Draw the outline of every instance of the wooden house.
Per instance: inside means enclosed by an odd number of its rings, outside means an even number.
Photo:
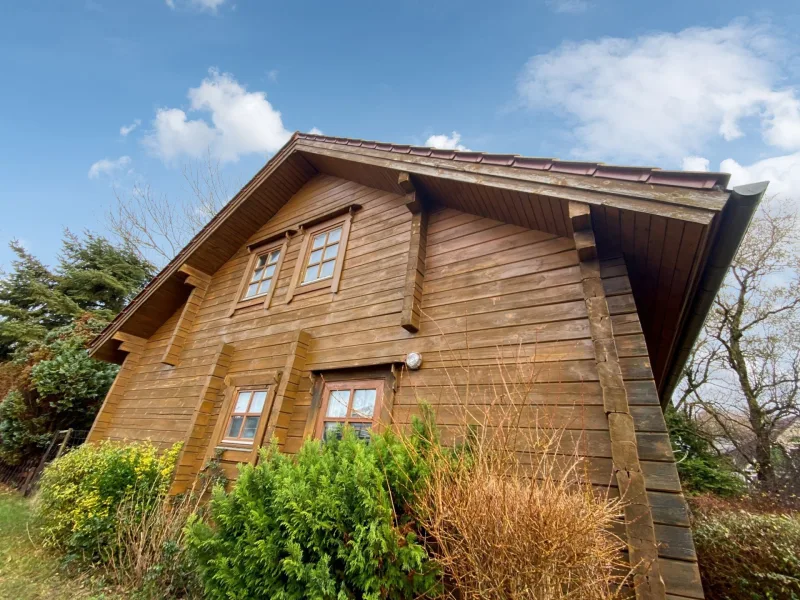
[[[535,404],[550,407],[555,423],[577,439],[594,483],[622,490],[627,499],[626,534],[631,559],[640,565],[638,598],[703,598],[688,519],[662,411],[766,184],[727,189],[727,174],[691,173],[410,146],[297,133],[93,342],[91,354],[122,366],[91,431],[90,440],[151,440],[162,445],[184,442],[172,489],[176,494],[190,486],[206,459],[218,453],[231,474],[236,463],[255,460],[258,447],[274,437],[285,452],[296,452],[306,436],[321,436],[344,421],[365,432],[375,423],[408,424],[423,388],[443,426],[457,418],[447,370],[453,366],[453,353],[468,352],[473,385],[489,384],[502,347],[511,347],[543,366],[531,393]],[[423,358],[416,371],[403,366],[412,352]]]

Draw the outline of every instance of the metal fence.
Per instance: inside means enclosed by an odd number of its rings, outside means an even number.
[[[0,462],[0,484],[13,488],[20,491],[27,496],[35,490],[44,469],[48,464],[68,451],[82,444],[90,432],[82,430],[66,429],[54,433],[48,446],[44,452],[24,458],[18,465],[7,465]]]

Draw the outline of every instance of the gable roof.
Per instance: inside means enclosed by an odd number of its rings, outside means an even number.
[[[486,153],[468,150],[440,149],[430,147],[396,144],[350,138],[345,138],[298,132],[294,134],[300,139],[396,153],[427,157],[443,160],[517,168],[522,169],[588,176],[599,178],[699,189],[725,189],[729,183],[730,175],[725,173],[676,171],[663,170],[653,167],[620,166],[594,162],[566,161],[553,158],[532,157],[509,154]]]
[[[180,307],[188,295],[183,264],[213,274],[312,177],[325,173],[403,195],[397,176],[399,172],[411,173],[419,190],[438,204],[562,236],[571,236],[567,205],[570,199],[590,204],[600,247],[607,255],[624,254],[662,400],[671,390],[725,274],[765,185],[744,190],[725,190],[730,176],[718,173],[693,173],[509,155],[449,150],[297,133],[128,305],[91,344],[91,355],[119,363],[123,357],[114,338],[116,332],[148,337]]]

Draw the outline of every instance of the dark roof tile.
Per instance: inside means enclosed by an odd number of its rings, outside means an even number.
[[[423,156],[444,160],[450,160],[533,170],[540,170],[601,178],[698,189],[726,188],[731,176],[726,173],[670,171],[644,167],[606,165],[601,163],[573,161],[563,161],[550,158],[528,157],[509,154],[498,154],[433,148],[377,142],[302,133],[297,133],[297,138],[330,143],[353,145],[370,149]]]

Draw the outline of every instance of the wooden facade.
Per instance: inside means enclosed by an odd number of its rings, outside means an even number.
[[[458,399],[468,384],[457,365],[468,363],[471,394],[489,389],[503,363],[534,362],[536,373],[521,425],[533,428],[544,414],[550,425],[564,429],[563,454],[581,453],[593,483],[626,496],[626,535],[631,559],[637,564],[636,591],[639,598],[703,598],[687,515],[658,395],[675,364],[698,291],[709,287],[702,277],[719,241],[719,222],[732,192],[597,178],[579,174],[553,174],[474,162],[461,164],[423,152],[402,154],[331,138],[297,135],[93,343],[93,354],[123,364],[89,439],[150,440],[163,446],[184,442],[172,492],[186,490],[206,460],[217,453],[230,476],[238,463],[256,460],[257,448],[274,437],[286,453],[296,452],[306,437],[321,434],[334,392],[374,385],[375,409],[357,421],[404,425],[417,411],[420,398],[432,404],[443,430],[462,422],[464,406]],[[422,368],[410,372],[402,363],[411,351],[423,355]]]

